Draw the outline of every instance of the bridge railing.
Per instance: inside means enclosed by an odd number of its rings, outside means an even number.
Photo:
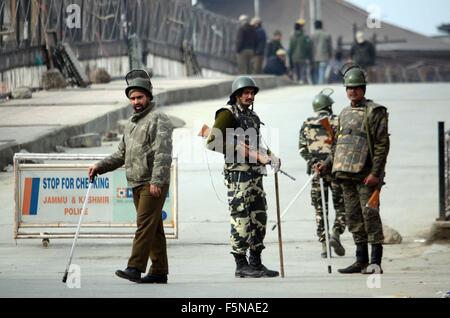
[[[203,61],[209,59],[220,60],[218,71],[233,72],[235,67],[235,38],[238,27],[237,21],[192,7],[184,1],[169,0],[6,0],[0,0],[0,73],[18,67],[25,67],[45,64],[48,59],[45,55],[45,47],[56,42],[64,41],[71,44],[81,60],[87,57],[109,57],[126,55],[126,41],[128,35],[135,34],[142,40],[145,52],[173,59],[182,60],[181,48],[184,40],[190,42],[196,53],[203,57]]]
[[[445,122],[438,122],[438,159],[439,163],[438,167],[439,171],[439,216],[438,220],[443,221],[450,221],[450,131],[445,131]]]

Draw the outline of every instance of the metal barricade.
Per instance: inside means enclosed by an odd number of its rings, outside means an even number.
[[[14,209],[15,213],[14,222],[14,239],[42,239],[45,246],[49,243],[49,238],[73,238],[88,186],[89,182],[87,171],[91,164],[109,155],[75,154],[19,154],[14,155]],[[136,227],[136,211],[133,201],[132,189],[128,188],[124,169],[120,168],[115,171],[99,176],[95,179],[84,216],[80,238],[133,238]],[[178,239],[178,190],[177,159],[174,158],[171,168],[171,183],[162,214],[166,238]]]
[[[445,218],[446,220],[450,220],[450,130],[448,130],[445,134]]]

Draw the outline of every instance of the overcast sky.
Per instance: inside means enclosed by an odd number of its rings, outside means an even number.
[[[382,20],[398,26],[404,27],[411,30],[428,36],[440,34],[436,27],[444,23],[450,23],[450,0],[346,0],[357,5],[365,10],[367,10],[370,5],[376,5],[381,10]],[[193,4],[197,2],[197,0],[192,0]]]
[[[440,34],[436,27],[444,23],[450,23],[450,0],[346,0],[366,10],[369,5],[376,5],[381,9],[382,19],[387,22],[403,27],[405,27],[413,31],[430,36]]]

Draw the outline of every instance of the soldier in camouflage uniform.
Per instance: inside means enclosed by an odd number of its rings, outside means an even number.
[[[337,271],[344,274],[359,273],[367,274],[382,273],[381,264],[384,238],[382,225],[379,210],[367,207],[368,200],[375,190],[379,190],[383,183],[385,167],[390,146],[390,140],[388,130],[388,113],[385,107],[365,98],[366,88],[367,83],[364,71],[358,67],[354,66],[347,70],[344,76],[344,82],[351,105],[343,110],[339,117],[337,140],[333,148],[333,161],[332,172],[341,183],[343,188],[346,213],[346,219],[349,230],[353,235],[356,246],[356,262],[348,267]],[[369,267],[369,259],[368,244],[371,244],[371,258]],[[320,171],[327,168],[319,165],[318,170]]]
[[[232,93],[228,104],[216,112],[215,121],[212,131],[207,141],[208,150],[216,151],[224,154],[225,160],[224,173],[226,185],[228,189],[228,199],[231,218],[231,232],[230,236],[232,251],[236,264],[235,277],[277,277],[279,272],[267,269],[261,262],[261,252],[265,247],[263,242],[266,234],[267,212],[266,194],[263,187],[263,176],[267,174],[265,164],[270,164],[277,172],[280,167],[280,160],[269,151],[265,152],[271,159],[265,163],[242,148],[242,142],[252,150],[257,149],[262,150],[260,143],[260,128],[261,122],[256,113],[252,110],[255,96],[259,89],[251,77],[244,76],[236,78],[232,86]],[[246,256],[249,249],[249,260]]]
[[[314,171],[313,167],[318,163],[325,160],[331,154],[332,142],[326,130],[319,120],[328,118],[331,128],[335,131],[337,124],[337,116],[333,115],[332,106],[334,102],[331,97],[323,91],[313,99],[313,109],[316,114],[316,116],[307,119],[303,124],[300,131],[299,142],[299,153],[307,162],[307,172],[310,176]],[[311,189],[311,200],[316,212],[317,234],[322,245],[322,250],[321,257],[326,259],[327,255],[325,238],[324,217],[322,204],[320,184],[319,179],[323,177],[324,188],[327,205],[328,205],[328,189],[331,189],[333,203],[336,215],[330,239],[330,244],[338,256],[345,256],[345,250],[340,241],[340,236],[345,230],[345,209],[343,199],[342,190],[339,184],[332,178],[331,173],[328,173],[321,176],[317,176],[313,179]]]
[[[89,176],[91,180],[98,174],[103,174],[125,165],[126,175],[129,187],[132,188],[134,202],[137,212],[137,226],[131,255],[126,269],[116,271],[116,275],[134,282],[143,283],[167,283],[168,267],[166,241],[163,227],[162,210],[169,188],[172,157],[172,133],[173,127],[167,115],[155,110],[150,79],[136,78],[130,82],[125,92],[130,101],[134,111],[125,128],[124,135],[119,145],[117,152],[89,168]],[[141,278],[141,273],[145,273],[149,257],[152,264],[147,275]]]

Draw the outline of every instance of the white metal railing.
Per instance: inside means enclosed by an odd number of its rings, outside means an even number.
[[[30,239],[35,238],[42,239],[44,245],[48,245],[49,238],[73,238],[75,234],[76,222],[70,218],[57,219],[52,217],[56,215],[44,210],[38,214],[47,214],[38,221],[24,214],[26,178],[30,179],[30,172],[32,177],[39,176],[43,180],[47,172],[52,174],[71,173],[81,179],[87,176],[87,170],[90,161],[98,161],[110,155],[104,154],[31,154],[17,153],[14,157],[14,239]],[[125,220],[115,221],[101,216],[93,221],[87,220],[81,227],[88,230],[79,234],[79,238],[133,238],[136,227],[135,221]],[[178,192],[177,158],[174,158],[171,170],[171,182],[168,203],[170,207],[169,216],[164,224],[167,238],[178,238]],[[114,188],[118,185],[122,188],[115,175],[110,177],[113,181],[108,184],[108,191],[110,198],[108,204],[114,201],[113,195],[119,191]],[[84,191],[83,187],[72,190],[65,190],[75,192]],[[42,183],[38,186],[41,191],[45,191]],[[43,205],[42,199],[37,199],[39,204]]]

